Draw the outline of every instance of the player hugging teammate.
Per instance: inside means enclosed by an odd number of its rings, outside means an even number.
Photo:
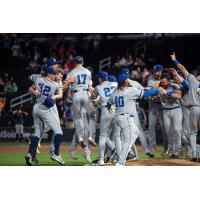
[[[75,57],[75,67],[67,75],[66,80],[62,83],[59,73],[55,59],[49,59],[49,66],[45,68],[43,75],[32,75],[31,79],[34,85],[28,90],[36,96],[36,102],[33,108],[34,127],[35,131],[32,137],[28,152],[25,158],[27,165],[32,165],[35,158],[35,153],[42,133],[46,131],[42,127],[43,123],[47,130],[52,129],[54,133],[50,150],[52,160],[56,161],[60,164],[65,164],[59,152],[62,135],[62,131],[55,100],[62,98],[63,90],[68,88],[72,94],[72,104],[75,127],[75,132],[70,150],[70,154],[73,159],[77,159],[76,155],[76,151],[79,144],[87,161],[91,163],[89,144],[97,146],[95,141],[96,123],[96,115],[97,107],[101,110],[100,123],[100,132],[98,148],[98,159],[95,165],[103,166],[108,162],[115,163],[116,166],[122,166],[126,165],[127,160],[134,160],[138,158],[135,142],[138,137],[143,147],[145,154],[153,159],[156,148],[156,135],[155,131],[156,123],[158,119],[161,127],[163,142],[163,158],[181,158],[183,144],[186,148],[187,157],[193,161],[199,161],[199,145],[197,145],[197,139],[198,126],[200,118],[200,91],[199,82],[194,75],[188,73],[185,67],[176,60],[175,53],[170,57],[178,70],[171,68],[167,70],[160,65],[153,66],[153,74],[148,83],[148,87],[144,87],[136,81],[130,79],[130,71],[126,68],[122,68],[117,78],[110,76],[104,71],[100,71],[98,75],[99,84],[93,89],[91,71],[83,66],[84,62],[83,57],[79,56]],[[136,108],[136,100],[143,98],[149,100],[149,126],[148,137],[144,132]]]

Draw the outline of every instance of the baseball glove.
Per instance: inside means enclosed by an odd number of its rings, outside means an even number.
[[[53,107],[55,103],[55,100],[54,100],[49,96],[48,95],[44,102],[44,105],[49,108]]]

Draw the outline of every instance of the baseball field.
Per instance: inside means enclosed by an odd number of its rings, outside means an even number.
[[[139,146],[137,146],[139,154],[139,159],[140,160],[127,162],[128,167],[129,166],[200,166],[200,162],[193,162],[186,159],[184,157],[180,159],[163,159],[161,155],[161,147],[158,147],[155,153],[155,158],[150,158],[144,154],[143,149]],[[28,144],[24,143],[25,144],[21,144],[13,142],[1,142],[0,145],[0,166],[26,166],[24,158],[28,148]],[[66,166],[84,166],[88,164],[89,165],[85,159],[82,153],[81,148],[78,148],[77,155],[77,160],[72,159],[69,153],[69,149],[70,145],[66,143],[63,143],[61,147],[61,154],[63,159],[66,163]],[[50,155],[48,153],[49,144],[47,143],[43,143],[38,156],[39,163],[34,166],[58,166],[60,165],[50,159]],[[92,151],[91,156],[92,160],[98,159],[97,158],[97,148],[92,147]]]

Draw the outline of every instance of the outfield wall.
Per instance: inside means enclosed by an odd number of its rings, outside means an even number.
[[[10,141],[15,140],[16,136],[15,128],[11,127],[0,127],[0,141]],[[63,129],[63,141],[66,142],[71,142],[74,134],[74,129]],[[25,139],[29,139],[31,135],[34,131],[34,129],[29,127],[25,127],[24,130],[23,138]],[[43,141],[47,141],[47,142],[51,140],[52,133],[51,131],[47,134],[43,134],[42,139],[43,137]],[[162,143],[162,135],[160,130],[159,129],[156,131],[157,137],[157,143],[160,144]],[[99,133],[99,129],[97,129],[97,135],[96,139],[98,143]],[[146,135],[147,134],[148,136],[148,131],[144,131]],[[137,142],[139,145],[138,139]]]

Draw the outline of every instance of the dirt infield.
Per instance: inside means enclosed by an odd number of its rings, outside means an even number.
[[[148,158],[144,159],[135,161],[127,162],[127,166],[200,166],[200,162],[193,162],[189,160],[185,159],[171,159],[153,158]],[[16,145],[9,145],[8,146],[4,145],[0,145],[0,153],[10,153],[14,154],[21,153],[26,153],[28,148],[28,143],[26,146],[25,144],[21,145]],[[61,153],[65,153],[69,151],[69,145],[64,144],[61,148]],[[45,153],[48,152],[49,145],[45,144],[43,144],[41,149],[41,153]],[[91,148],[92,152],[97,152],[97,148]],[[143,151],[141,147],[138,147],[138,152],[143,152]],[[161,148],[159,148],[155,151],[158,153],[161,152]],[[81,148],[79,146],[78,151],[81,152]]]
[[[150,159],[146,159],[135,161],[127,162],[127,165],[130,166],[200,166],[200,162],[193,162],[189,160],[183,159],[166,159],[156,158],[152,158]]]

